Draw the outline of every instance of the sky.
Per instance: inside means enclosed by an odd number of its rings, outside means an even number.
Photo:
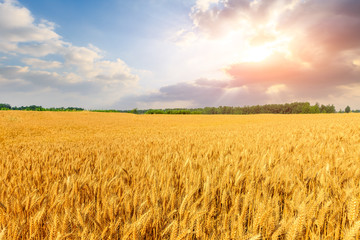
[[[83,0],[0,0],[0,103],[7,103],[14,106],[31,105],[40,105],[44,107],[83,107],[87,109],[107,109],[190,108],[210,106],[237,106],[307,101],[311,103],[334,104],[339,111],[349,105],[353,109],[360,109],[360,0],[109,0],[105,1]]]

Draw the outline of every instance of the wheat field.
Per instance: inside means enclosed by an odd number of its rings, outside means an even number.
[[[276,115],[251,115],[245,116],[223,115],[139,115],[112,113],[73,112],[32,112],[0,111],[0,239],[216,239],[359,239],[360,222],[359,213],[360,187],[360,114]]]

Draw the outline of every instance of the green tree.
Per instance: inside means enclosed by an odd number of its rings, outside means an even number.
[[[137,114],[138,113],[138,109],[136,108],[135,108],[131,110],[130,113]]]
[[[345,112],[348,113],[349,113],[351,109],[350,108],[348,105],[345,109]]]
[[[304,104],[303,102],[302,108],[302,112],[300,113],[310,113],[311,111],[311,106],[309,102],[305,102]]]
[[[320,113],[320,108],[318,103],[314,104],[316,105],[310,107],[310,113]]]
[[[3,103],[0,103],[0,109],[3,110],[10,110],[11,109],[11,105]]]

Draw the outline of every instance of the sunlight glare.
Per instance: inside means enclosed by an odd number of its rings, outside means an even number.
[[[244,51],[242,59],[243,62],[260,62],[264,60],[268,57],[273,53],[273,50],[268,48],[267,46],[262,46],[260,47],[251,47],[248,49]]]

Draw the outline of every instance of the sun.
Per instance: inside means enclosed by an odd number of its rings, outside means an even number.
[[[291,57],[291,52],[289,47],[289,43],[292,41],[292,37],[290,36],[283,35],[276,33],[273,34],[274,38],[270,41],[265,41],[260,45],[253,45],[249,42],[246,44],[240,54],[240,61],[243,62],[261,62],[266,60],[267,58],[276,53],[281,53],[288,57]]]
[[[258,47],[250,47],[243,51],[241,59],[244,62],[259,62],[263,61],[273,53],[273,49],[272,49],[267,46],[260,46]]]

